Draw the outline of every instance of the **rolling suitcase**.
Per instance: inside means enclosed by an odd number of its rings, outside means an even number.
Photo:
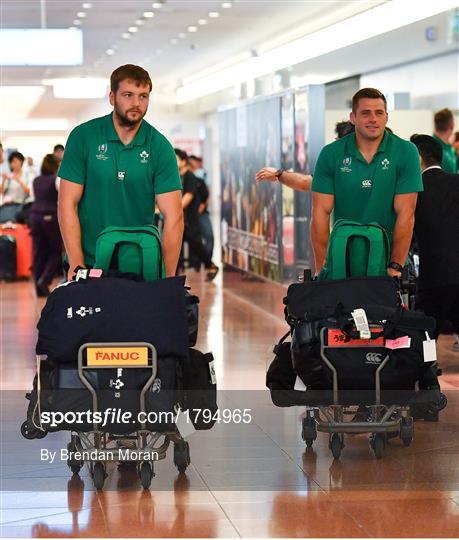
[[[7,226],[3,224],[0,230],[0,234],[14,237],[16,244],[16,278],[28,278],[31,276],[32,262],[32,239],[29,227],[23,224],[14,223]]]

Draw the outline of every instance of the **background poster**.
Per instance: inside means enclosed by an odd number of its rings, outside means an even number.
[[[230,265],[277,281],[281,281],[281,269],[282,209],[281,190],[279,184],[266,182],[259,185],[255,184],[255,173],[263,166],[279,167],[281,162],[280,105],[280,97],[274,97],[242,105],[238,108],[223,111],[219,114],[221,161],[222,203],[221,215],[222,221],[222,238],[223,262]]]

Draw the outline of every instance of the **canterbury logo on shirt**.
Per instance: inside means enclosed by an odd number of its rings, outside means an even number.
[[[366,179],[362,181],[362,188],[371,188],[372,186],[372,180],[370,179]]]

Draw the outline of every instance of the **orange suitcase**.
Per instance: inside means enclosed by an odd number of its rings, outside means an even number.
[[[0,226],[0,234],[5,235],[13,236],[16,241],[17,275],[17,278],[28,278],[31,276],[32,264],[32,239],[30,229],[27,225],[15,223],[5,224]]]

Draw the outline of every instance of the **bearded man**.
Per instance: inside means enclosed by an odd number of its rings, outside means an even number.
[[[167,278],[175,275],[183,237],[182,187],[173,147],[163,135],[143,119],[147,111],[152,85],[149,73],[139,66],[128,64],[117,68],[111,75],[109,101],[114,110],[108,115],[80,124],[72,130],[66,143],[65,152],[58,174],[61,179],[59,191],[58,212],[59,222],[68,260],[68,279],[72,278],[77,267],[90,267],[94,264],[96,240],[99,233],[108,226],[142,226],[154,223],[155,202],[164,218],[164,226],[162,236],[163,254]]]

